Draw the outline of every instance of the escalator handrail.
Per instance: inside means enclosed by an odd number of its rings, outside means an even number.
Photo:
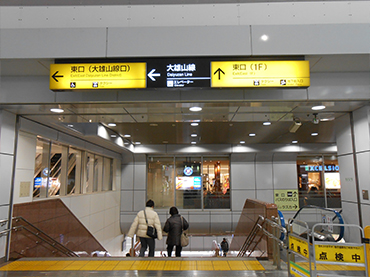
[[[307,208],[312,208],[319,209],[332,212],[336,215],[335,216],[333,219],[337,217],[340,224],[344,224],[343,218],[342,217],[340,213],[342,210],[339,212],[333,209],[321,207],[320,206],[308,205],[300,208],[293,217],[294,220],[298,215],[302,209]],[[344,234],[344,226],[340,226],[340,231],[339,236],[335,241],[337,242],[341,240],[343,238]]]
[[[283,213],[279,210],[278,211],[278,215],[280,222],[281,227],[285,228],[286,230],[286,226],[284,217]],[[280,239],[282,241],[284,240],[285,236],[284,232],[281,232]]]

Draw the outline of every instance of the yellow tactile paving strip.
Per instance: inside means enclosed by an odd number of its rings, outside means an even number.
[[[79,271],[99,271],[108,270],[112,271],[129,270],[145,270],[160,271],[164,270],[168,271],[193,270],[203,271],[208,270],[212,271],[215,270],[252,270],[257,271],[266,269],[256,260],[172,260],[127,260],[123,261],[119,260],[114,260],[110,261],[106,260],[71,260],[69,261],[61,260],[51,261],[15,261],[5,265],[0,268],[0,271]]]

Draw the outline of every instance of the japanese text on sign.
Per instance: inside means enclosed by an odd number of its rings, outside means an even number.
[[[93,63],[87,64],[52,64],[50,67],[50,89],[54,90],[77,89],[106,89],[129,88],[146,88],[146,63]]]
[[[290,250],[307,258],[309,257],[309,253],[308,244],[307,242],[303,240],[293,236],[289,236],[289,248]]]
[[[363,246],[329,245],[315,244],[315,257],[317,261],[328,262],[333,262],[354,263],[365,263],[364,247]]]

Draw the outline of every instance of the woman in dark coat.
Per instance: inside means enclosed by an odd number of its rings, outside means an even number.
[[[181,238],[182,230],[187,230],[189,226],[188,222],[180,215],[179,216],[178,209],[175,207],[171,207],[169,212],[171,216],[171,217],[167,219],[166,223],[165,223],[163,231],[167,233],[168,233],[166,244],[167,244],[167,249],[168,257],[171,257],[172,251],[174,246],[176,246],[176,257],[181,257],[181,252],[182,248],[181,243]]]

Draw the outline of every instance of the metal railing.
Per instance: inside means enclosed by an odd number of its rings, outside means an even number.
[[[79,255],[54,239],[47,234],[43,231],[22,217],[21,216],[17,217],[12,217],[12,228],[3,230],[0,232],[0,236],[5,236],[12,232],[18,232],[23,230],[35,237],[35,244],[39,244],[43,242],[52,248],[52,253],[54,254],[57,252],[68,257],[79,257]],[[3,226],[8,223],[9,220],[0,220],[0,226]],[[23,255],[22,252],[18,254]]]

